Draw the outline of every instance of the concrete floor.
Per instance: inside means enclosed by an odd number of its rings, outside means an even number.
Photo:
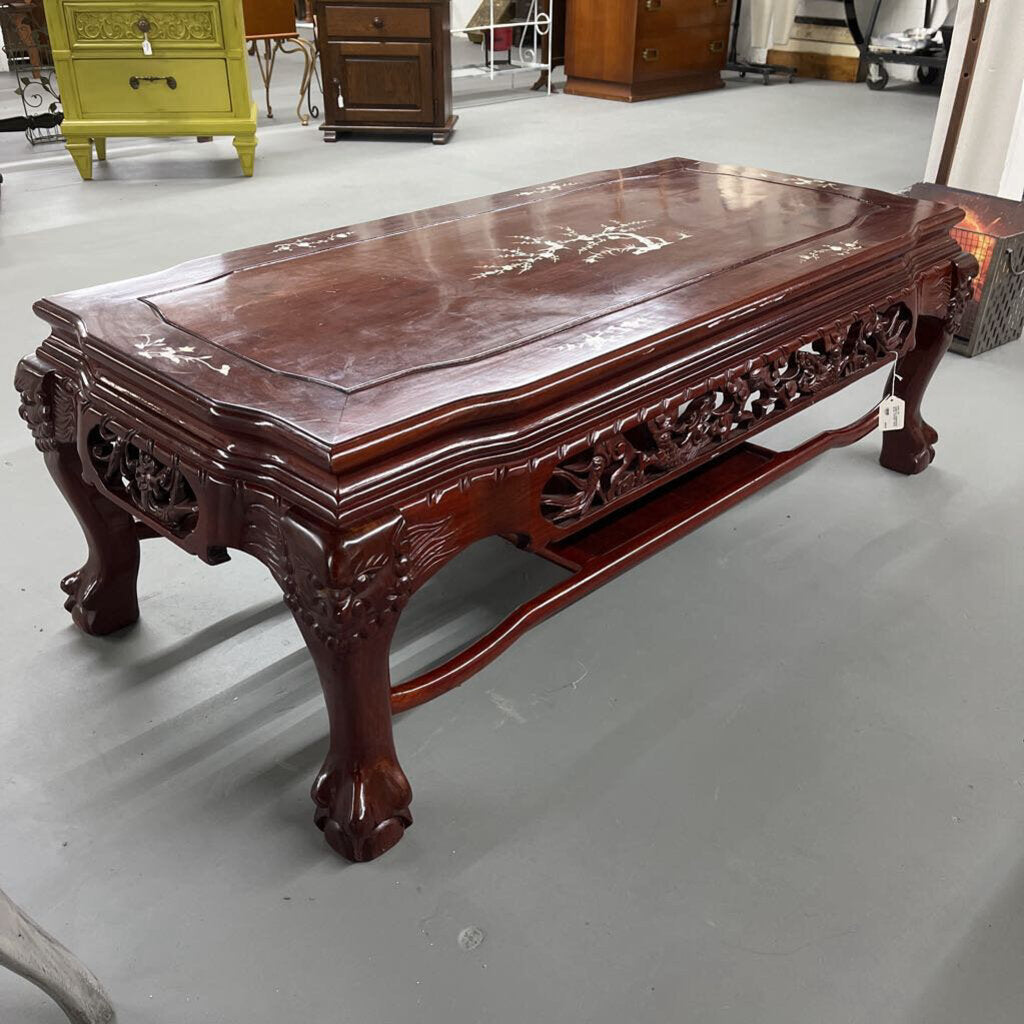
[[[144,546],[140,626],[116,638],[95,641],[72,630],[56,582],[83,559],[83,541],[8,398],[0,407],[4,585],[0,883],[105,978],[125,1024],[352,1021],[380,1024],[676,1024],[1017,1024],[1024,1005],[1024,600],[1024,444],[1017,418],[1024,377],[1024,346],[1017,344],[972,361],[948,357],[929,392],[928,415],[942,433],[937,464],[921,477],[906,480],[877,467],[877,437],[824,457],[539,627],[460,690],[396,721],[398,746],[415,791],[416,823],[399,847],[374,865],[348,866],[329,851],[312,825],[308,786],[324,749],[326,725],[314,670],[265,570],[244,555],[215,570],[155,541]],[[722,92],[628,106],[561,96],[479,105],[466,99],[450,146],[360,140],[328,146],[293,121],[283,76],[275,121],[261,126],[255,179],[241,180],[230,143],[115,141],[93,184],[81,184],[68,156],[0,136],[3,365],[8,369],[44,335],[29,305],[44,294],[152,271],[191,257],[582,172],[680,154],[897,189],[921,176],[936,96],[909,86],[874,95],[861,85],[732,83]],[[417,596],[404,618],[393,671],[398,679],[465,640],[550,579],[554,570],[493,542],[472,549]],[[860,412],[878,397],[876,378],[780,428],[783,443]],[[19,979],[0,974],[0,1022],[56,1023],[60,1013]],[[459,943],[465,928],[482,929],[482,944]]]

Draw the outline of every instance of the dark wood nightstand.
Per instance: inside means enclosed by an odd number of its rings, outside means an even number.
[[[340,133],[429,134],[437,145],[448,142],[457,119],[452,113],[451,58],[449,0],[427,0],[379,2],[318,0],[316,5],[320,57],[324,80],[325,122],[321,127],[327,141],[336,141]]]

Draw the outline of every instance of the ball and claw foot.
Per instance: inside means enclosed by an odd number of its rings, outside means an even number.
[[[326,769],[314,784],[312,794],[315,804],[314,823],[323,832],[328,845],[346,859],[356,862],[367,862],[380,857],[398,843],[413,820],[408,806],[411,801],[411,790],[402,770],[395,765],[379,771],[367,779],[353,778],[342,780]]]
[[[122,586],[115,583],[108,583],[105,590],[102,581],[90,573],[87,565],[61,579],[60,588],[67,595],[64,605],[78,627],[86,634],[100,636],[110,634],[133,624],[138,620],[139,614],[134,579]]]
[[[909,427],[901,431],[885,435],[880,462],[886,468],[905,475],[916,475],[927,469],[935,458],[935,445],[938,440],[938,432],[923,420],[918,432]]]

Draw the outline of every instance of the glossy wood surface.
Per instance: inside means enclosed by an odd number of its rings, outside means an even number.
[[[242,0],[245,34],[248,39],[286,37],[295,35],[297,31],[295,6],[293,0]]]
[[[907,426],[883,438],[882,465],[905,474],[920,473],[933,459],[938,432],[922,417],[923,394],[969,296],[976,264],[949,239],[959,209],[828,182],[676,159],[589,175],[195,261],[160,274],[41,300],[35,308],[52,333],[17,370],[23,415],[89,541],[89,561],[64,581],[68,608],[83,631],[105,634],[134,622],[138,539],[160,535],[214,565],[238,549],[259,558],[278,581],[318,668],[331,721],[330,747],[313,789],[317,823],[333,848],[352,860],[371,860],[396,843],[410,823],[411,791],[394,749],[389,713],[438,696],[495,657],[530,626],[813,456],[861,437],[874,426],[876,412],[788,452],[774,453],[753,443],[754,436],[868,374],[899,364],[896,393],[906,400]],[[391,690],[387,654],[396,619],[416,589],[466,546],[496,534],[567,568],[573,574],[447,664]]]
[[[347,132],[428,135],[439,145],[448,142],[457,119],[452,112],[450,21],[449,0],[346,0],[342,2],[319,1],[317,5],[321,65],[324,77],[325,119],[322,129],[328,142]]]
[[[567,0],[566,93],[600,98],[632,101],[722,87],[720,72],[725,67],[731,9],[730,0],[603,0],[600,4],[585,0]]]

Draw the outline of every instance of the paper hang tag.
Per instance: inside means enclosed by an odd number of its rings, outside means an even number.
[[[883,432],[903,430],[905,420],[905,400],[893,395],[883,400],[879,408],[879,425]]]
[[[151,56],[153,52],[153,49],[147,35],[143,35],[142,50],[145,56]]]

